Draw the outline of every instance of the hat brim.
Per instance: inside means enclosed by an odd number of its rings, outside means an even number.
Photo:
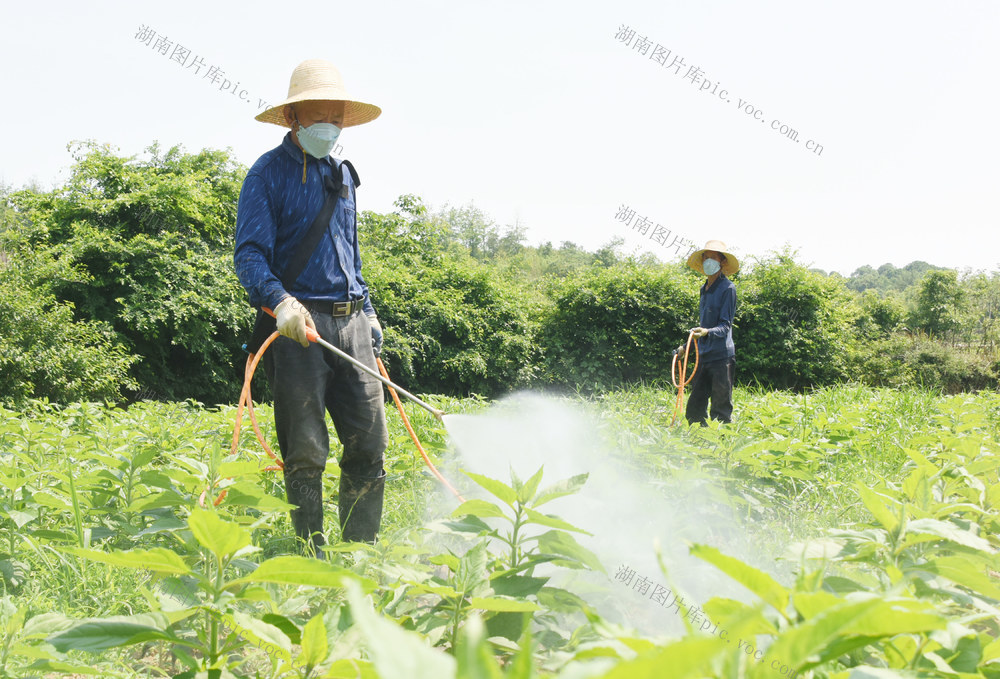
[[[292,127],[285,120],[283,110],[285,106],[306,101],[318,101],[345,102],[344,119],[341,128],[356,126],[370,122],[378,117],[382,113],[381,108],[375,105],[349,99],[314,96],[318,93],[303,92],[304,93],[291,97],[255,116],[255,120],[288,128]]]
[[[738,272],[740,268],[740,264],[737,257],[731,253],[726,251],[718,251],[726,257],[726,261],[721,265],[721,271],[727,276],[731,276]],[[687,266],[699,273],[704,274],[702,259],[702,255],[710,249],[704,248],[691,254],[687,261]]]

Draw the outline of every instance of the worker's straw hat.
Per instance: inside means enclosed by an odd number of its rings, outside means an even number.
[[[311,59],[300,63],[293,72],[290,80],[287,99],[254,117],[258,121],[271,123],[284,127],[289,127],[284,118],[283,109],[286,105],[312,100],[345,102],[344,118],[342,127],[356,126],[372,121],[380,115],[381,111],[380,107],[352,99],[346,92],[340,72],[332,63],[321,59]]]
[[[727,251],[727,247],[724,242],[717,240],[709,240],[702,249],[691,254],[687,261],[687,266],[699,273],[704,273],[702,263],[702,254],[707,251],[715,251],[719,252],[725,256],[726,261],[721,263],[721,270],[726,276],[730,276],[739,271],[740,264],[736,256]]]

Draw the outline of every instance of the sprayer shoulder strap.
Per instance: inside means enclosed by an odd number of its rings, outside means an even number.
[[[360,181],[356,171],[350,161],[343,160],[340,166],[335,168],[331,176],[324,177],[325,200],[322,207],[306,233],[299,242],[280,277],[281,282],[286,291],[289,291],[303,271],[325,232],[333,215],[338,199],[347,196],[348,187],[342,181],[344,164],[348,168],[355,186],[360,186]]]

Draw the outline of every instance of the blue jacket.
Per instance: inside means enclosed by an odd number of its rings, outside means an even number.
[[[303,185],[303,151],[296,146],[289,131],[279,146],[261,156],[253,165],[243,183],[239,199],[236,225],[234,263],[240,282],[248,292],[251,305],[275,308],[281,299],[290,294],[301,300],[347,301],[365,298],[364,310],[366,314],[375,314],[368,296],[368,288],[361,274],[361,261],[357,238],[355,188],[350,172],[329,156],[320,160],[308,155],[307,181]],[[318,244],[312,256],[291,290],[285,290],[280,281],[280,277],[298,243],[307,231],[324,203],[324,177],[343,170],[342,182],[348,187],[348,198],[339,198],[326,235]]]
[[[699,340],[700,362],[706,362],[729,359],[735,357],[735,348],[732,337],[732,323],[735,312],[737,297],[734,284],[721,272],[715,282],[707,290],[704,283],[700,290],[699,318],[701,327],[708,330],[708,334]]]

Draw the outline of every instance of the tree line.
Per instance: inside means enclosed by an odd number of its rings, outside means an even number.
[[[51,190],[0,188],[0,388],[0,401],[13,406],[35,397],[61,403],[80,400],[193,399],[210,404],[237,401],[246,356],[241,349],[254,318],[231,265],[238,193],[246,170],[223,151],[149,148],[143,157],[125,157],[93,141],[71,144],[74,162],[68,182]],[[472,205],[430,211],[417,196],[403,195],[390,213],[360,212],[359,227],[365,275],[386,333],[384,360],[394,379],[415,392],[493,397],[527,386],[593,392],[644,382],[669,381],[671,351],[697,322],[698,288],[702,278],[678,262],[661,262],[653,255],[624,253],[620,238],[591,253],[572,243],[527,245],[523,228],[499,226]],[[900,269],[863,267],[847,278],[807,268],[788,250],[751,258],[735,279],[740,300],[734,325],[738,382],[770,388],[804,389],[846,380],[892,386],[920,385],[949,392],[997,387],[1000,373],[1000,274],[950,271],[917,262]],[[262,379],[256,395],[268,395]]]

